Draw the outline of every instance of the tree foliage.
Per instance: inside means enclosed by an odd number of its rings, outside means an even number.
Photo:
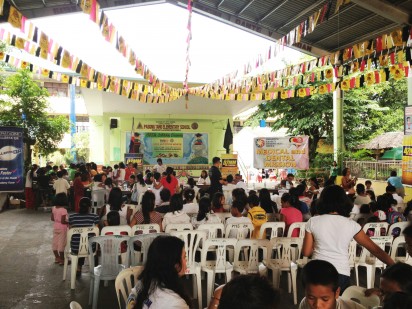
[[[343,102],[343,120],[344,142],[346,148],[351,149],[381,133],[402,130],[403,126],[403,109],[407,104],[407,83],[406,78],[398,81],[392,80],[388,82],[362,88],[354,89],[344,93]],[[275,118],[272,129],[277,130],[281,128],[286,128],[289,135],[308,135],[310,139],[310,159],[312,163],[315,159],[317,146],[320,138],[325,138],[331,143],[333,139],[333,101],[332,94],[320,95],[316,94],[305,98],[296,97],[284,100],[278,99],[262,103],[254,114],[248,119],[247,124],[252,125],[257,125],[260,119]]]
[[[32,78],[31,73],[27,70],[21,70],[6,79],[3,86],[5,90],[3,92],[4,96],[0,104],[0,126],[15,126],[24,128],[23,140],[25,144],[25,157],[26,165],[31,163],[31,150],[30,146],[36,145],[40,154],[45,155],[51,153],[57,149],[57,144],[62,140],[63,136],[69,129],[69,120],[63,116],[58,116],[48,115],[47,111],[48,105],[47,98],[49,95],[47,90],[39,86]]]

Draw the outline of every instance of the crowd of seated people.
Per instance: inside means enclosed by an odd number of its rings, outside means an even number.
[[[95,165],[73,167],[73,171],[57,170],[56,176],[34,166],[28,173],[28,177],[53,187],[56,193],[69,193],[69,188],[64,181],[73,186],[75,210],[81,213],[70,215],[59,223],[73,227],[85,217],[88,223],[103,226],[120,225],[158,224],[163,232],[170,223],[191,223],[196,230],[202,224],[223,222],[217,214],[228,213],[225,224],[252,223],[254,228],[251,238],[257,238],[262,225],[269,220],[284,221],[286,226],[284,237],[293,223],[307,221],[302,254],[313,259],[303,270],[303,284],[306,295],[298,308],[318,308],[320,303],[325,303],[322,308],[364,308],[339,297],[350,284],[348,261],[348,246],[352,238],[389,266],[382,274],[381,287],[378,291],[368,290],[367,294],[380,294],[383,308],[401,308],[396,299],[404,299],[403,303],[408,303],[412,290],[412,266],[394,262],[388,255],[371,241],[372,231],[363,232],[362,225],[368,222],[384,221],[390,224],[407,220],[412,209],[412,201],[405,204],[393,185],[388,185],[385,193],[376,197],[370,183],[360,184],[346,172],[346,187],[333,184],[322,188],[315,177],[309,180],[309,187],[305,182],[295,183],[292,175],[288,175],[281,188],[288,191],[273,194],[266,188],[257,191],[245,189],[243,182],[229,174],[223,181],[222,191],[210,195],[208,189],[191,177],[185,186],[181,186],[171,167],[161,166],[162,174],[156,171],[148,171],[144,175],[136,172],[132,165],[117,164],[114,169],[105,166],[100,174]],[[216,291],[208,308],[259,308],[279,308],[278,292],[272,288],[268,282],[257,276],[240,276]],[[169,286],[169,282],[163,282],[163,277],[148,270],[140,276],[136,287],[137,297],[132,297],[129,305],[144,309],[147,301],[162,304],[172,295],[179,308],[191,308],[190,302],[178,281],[185,266],[183,253],[180,244],[168,237],[164,246],[169,240],[181,252],[169,257],[177,267],[169,269],[173,284]],[[91,202],[85,195],[85,188],[96,190],[108,190],[107,203],[99,210],[97,215],[88,215],[86,208],[90,208]],[[412,226],[403,232],[407,243],[407,251],[412,247]],[[238,292],[253,281],[256,294]],[[62,264],[61,246],[57,246],[55,252],[56,261]],[[128,201],[124,196],[124,184],[135,196]],[[153,280],[162,287],[159,291],[146,288]],[[290,236],[298,237],[297,231],[293,231]],[[393,236],[402,235],[398,230]],[[267,297],[270,290],[274,297]],[[45,182],[48,174],[51,181]],[[229,237],[236,237],[233,231]],[[173,291],[165,294],[166,289]],[[206,178],[200,177],[200,183]]]

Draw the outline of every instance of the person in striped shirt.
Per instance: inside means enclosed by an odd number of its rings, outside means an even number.
[[[93,226],[98,224],[100,220],[98,215],[90,213],[91,205],[91,201],[88,197],[84,197],[80,199],[79,206],[79,213],[74,213],[69,216],[69,228],[80,227],[88,227]],[[79,235],[74,235],[71,240],[71,250],[73,254],[77,254],[79,249],[80,237]],[[81,274],[81,269],[84,264],[85,258],[79,258],[78,260],[77,275],[80,276]],[[95,236],[94,234],[89,234],[89,238]]]

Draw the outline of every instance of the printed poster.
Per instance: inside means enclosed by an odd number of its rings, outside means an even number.
[[[402,166],[402,183],[408,185],[412,185],[412,135],[407,135],[409,136],[404,136],[403,141],[403,147]]]
[[[138,134],[134,134],[134,144],[139,146],[136,150],[143,155],[143,161],[145,165],[155,165],[158,158],[162,158],[162,160],[165,165],[172,164],[208,164],[208,133],[203,133],[199,132],[195,133],[169,132],[138,132]],[[126,132],[126,149],[129,149],[131,138],[131,132]]]
[[[253,143],[254,151],[254,159],[253,167],[257,169],[268,169],[272,168],[279,169],[288,169],[307,170],[309,167],[309,140],[308,136],[297,136],[293,137],[263,137],[255,138]]]
[[[23,128],[7,127],[0,127],[0,192],[18,192],[24,190],[24,181],[23,176],[24,171],[23,156]]]
[[[229,175],[231,174],[233,177],[239,171],[237,162],[238,156],[237,154],[222,154],[221,159],[221,169],[222,177],[225,178]]]
[[[143,167],[143,154],[135,153],[125,153],[124,156],[124,161],[125,165],[128,165],[130,163],[136,163],[139,169]]]
[[[406,106],[404,110],[404,135],[412,135],[412,106]]]

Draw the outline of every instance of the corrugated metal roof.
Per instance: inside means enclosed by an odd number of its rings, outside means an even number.
[[[233,25],[274,40],[283,36],[304,21],[309,16],[326,4],[329,0],[212,0],[199,0],[193,2],[193,7],[199,12],[215,18],[222,19]],[[353,2],[340,8],[339,14],[335,14],[336,1],[332,1],[329,19],[316,27],[314,32],[303,38],[302,42],[325,53],[334,51],[354,44],[362,40],[372,39],[380,34],[386,33],[402,26],[401,22],[393,21],[385,12],[375,13],[373,9],[366,9]],[[77,10],[76,1],[70,0],[10,0],[29,18],[73,12]],[[114,7],[135,6],[163,2],[168,0],[106,0],[100,2],[102,9]],[[394,9],[399,9],[410,15],[412,11],[412,0],[386,0],[386,3],[393,5]],[[181,6],[187,5],[187,0],[170,0],[170,2]]]

